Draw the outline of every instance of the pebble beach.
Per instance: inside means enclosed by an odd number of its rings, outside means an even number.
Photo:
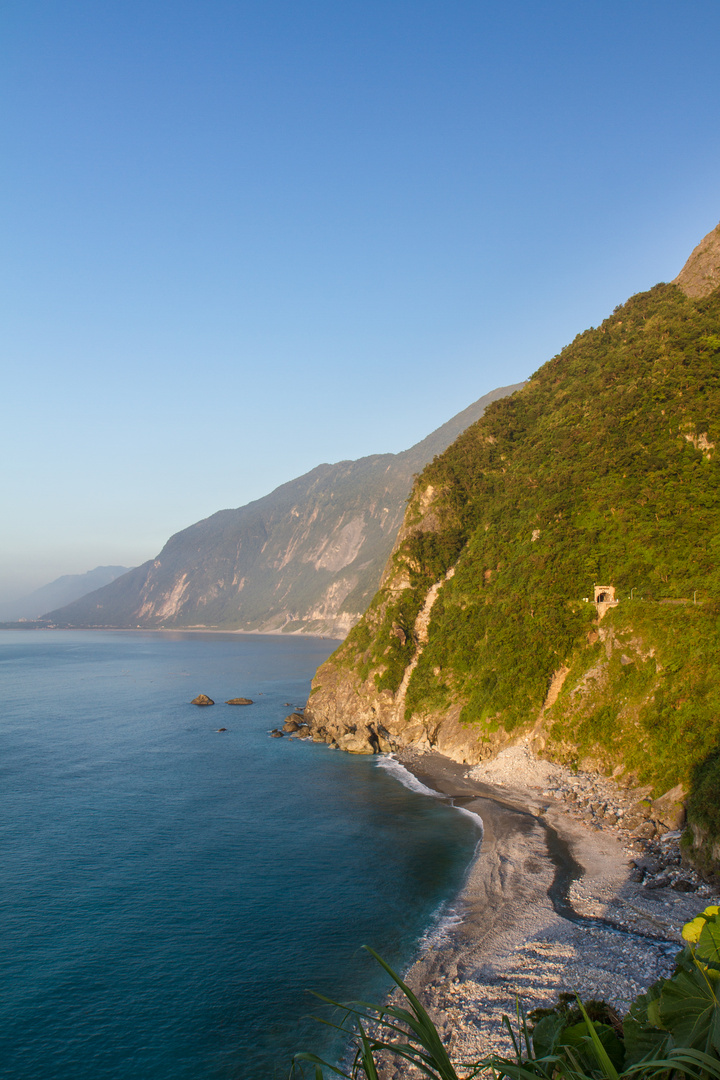
[[[418,780],[454,805],[479,815],[483,823],[483,839],[464,886],[449,915],[429,938],[405,978],[431,1013],[455,1059],[469,1063],[492,1051],[511,1053],[511,1044],[502,1023],[502,1015],[515,1016],[518,1000],[526,1011],[555,1004],[561,992],[576,992],[584,999],[605,999],[621,1013],[653,982],[672,973],[674,957],[682,946],[681,927],[707,905],[718,902],[717,891],[681,865],[677,831],[647,837],[648,829],[623,827],[639,794],[594,774],[578,774],[535,758],[527,746],[509,747],[492,762],[473,767],[458,764],[436,753],[403,752],[396,757]]]

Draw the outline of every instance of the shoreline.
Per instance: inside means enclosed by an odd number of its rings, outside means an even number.
[[[579,819],[536,787],[490,784],[467,775],[472,770],[438,754],[404,750],[394,756],[416,779],[455,806],[478,814],[483,820],[483,837],[460,893],[450,906],[458,917],[431,935],[403,978],[424,1003],[453,1056],[467,1062],[494,1051],[509,1055],[512,1049],[501,1016],[516,1016],[516,996],[526,1011],[555,1004],[561,992],[577,992],[582,999],[603,998],[622,1011],[653,982],[672,973],[674,957],[682,946],[681,926],[711,902],[707,893],[679,893],[668,887],[645,888],[632,877],[638,852],[627,835]]]
[[[306,633],[302,631],[293,631],[286,633],[281,630],[273,631],[226,630],[221,628],[205,627],[188,628],[154,627],[76,627],[51,625],[37,625],[32,622],[0,625],[0,631],[17,632],[28,630],[57,632],[122,633],[195,634],[218,634],[250,636],[257,637],[262,636],[286,638],[309,638],[320,640],[341,642],[345,639],[323,635]]]

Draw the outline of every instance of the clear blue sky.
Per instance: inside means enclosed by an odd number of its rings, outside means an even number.
[[[135,564],[155,554],[169,534],[221,508],[241,505],[321,462],[404,449],[493,387],[523,379],[588,325],[595,325],[628,295],[675,276],[695,243],[720,220],[720,3],[688,0],[535,0],[252,0],[5,0],[0,17],[0,184],[2,273],[2,527],[0,600],[59,576],[106,563]]]

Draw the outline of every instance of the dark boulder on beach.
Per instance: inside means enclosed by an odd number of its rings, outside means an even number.
[[[191,704],[201,706],[215,705],[213,699],[204,694],[201,694],[191,701]]]
[[[253,704],[253,700],[241,697],[226,700],[226,704],[231,705],[249,705]]]

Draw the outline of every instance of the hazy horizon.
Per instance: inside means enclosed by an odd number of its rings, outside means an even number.
[[[11,0],[1,12],[2,163],[5,402],[3,429],[5,526],[0,544],[0,601],[16,598],[59,577],[106,565],[137,565],[156,554],[171,534],[223,508],[241,506],[320,464],[407,448],[494,387],[518,382],[632,294],[676,275],[694,246],[720,220],[717,67],[720,8],[711,3],[509,3],[500,7],[465,2],[319,3],[138,0],[103,4]]]

